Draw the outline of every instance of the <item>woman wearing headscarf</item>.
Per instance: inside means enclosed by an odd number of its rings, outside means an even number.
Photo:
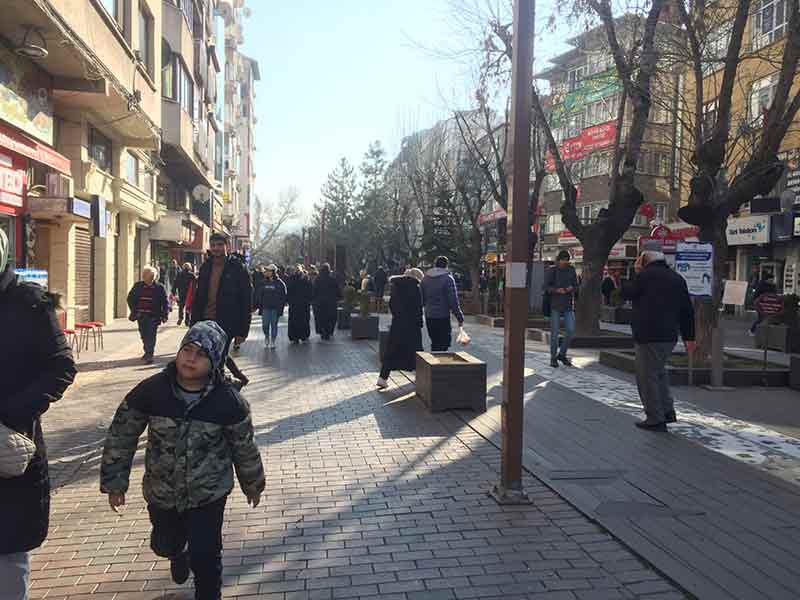
[[[423,299],[420,284],[424,276],[423,272],[415,267],[407,270],[403,276],[395,276],[390,279],[391,295],[389,304],[392,317],[387,346],[384,355],[380,375],[376,384],[380,390],[388,387],[388,377],[392,370],[414,371],[416,364],[416,353],[423,350],[422,341],[423,313]]]
[[[288,325],[288,336],[291,342],[296,344],[307,341],[310,336],[310,308],[313,297],[313,286],[302,265],[298,265],[295,271],[289,278],[287,282],[287,289],[289,310]]]
[[[36,284],[20,282],[9,262],[9,241],[4,231],[0,228],[0,332],[0,361],[6,374],[0,389],[0,424],[30,438],[35,444],[35,453],[22,475],[0,479],[0,590],[0,597],[16,600],[26,600],[30,569],[29,552],[41,545],[47,536],[49,521],[50,485],[46,449],[40,419],[52,402],[58,401],[74,379],[76,371],[71,350],[56,317],[57,298]]]
[[[330,264],[325,263],[320,266],[319,274],[313,285],[313,300],[315,320],[317,332],[323,340],[330,340],[334,332],[337,319],[337,304],[343,295],[337,279],[331,274]]]

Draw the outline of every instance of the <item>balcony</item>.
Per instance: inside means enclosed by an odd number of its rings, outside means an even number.
[[[209,65],[208,54],[204,40],[198,39],[193,40],[194,66],[194,70],[195,80],[198,86],[205,88],[208,84],[209,78],[208,80]]]
[[[162,137],[162,155],[167,163],[167,169],[171,177],[181,181],[186,187],[190,189],[199,184],[208,186],[209,182],[206,170],[195,158],[197,145],[195,141],[195,129],[191,118],[178,103],[168,99],[162,99],[162,120],[163,124]]]
[[[187,66],[194,65],[195,43],[189,25],[181,9],[168,2],[162,2],[163,9],[162,22],[162,36],[174,53],[181,55]]]

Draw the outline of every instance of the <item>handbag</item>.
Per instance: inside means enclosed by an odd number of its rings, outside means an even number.
[[[20,476],[25,472],[36,451],[35,443],[28,437],[0,423],[0,478],[11,478]]]

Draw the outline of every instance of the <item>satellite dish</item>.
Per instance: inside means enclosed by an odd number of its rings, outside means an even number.
[[[204,202],[208,202],[211,197],[211,189],[208,187],[201,184],[194,187],[192,193],[193,198],[199,201]]]

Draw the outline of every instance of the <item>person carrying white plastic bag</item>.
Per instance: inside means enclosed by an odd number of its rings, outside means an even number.
[[[459,329],[458,335],[456,339],[457,343],[463,346],[469,345],[471,341],[471,337],[467,333],[462,325]]]

